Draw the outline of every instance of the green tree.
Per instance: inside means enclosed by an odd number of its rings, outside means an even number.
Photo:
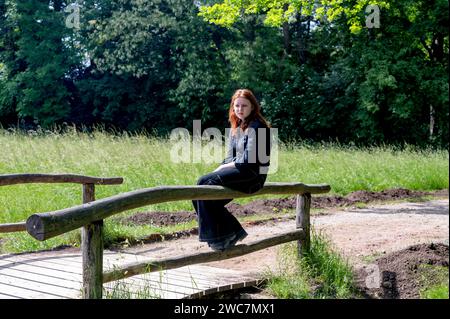
[[[5,29],[2,38],[2,46],[6,53],[2,55],[4,65],[4,78],[7,83],[2,86],[2,109],[15,107],[19,118],[28,118],[42,125],[51,125],[56,122],[67,119],[70,112],[69,93],[65,82],[70,81],[68,74],[77,63],[69,49],[64,42],[67,32],[64,21],[62,1],[53,1],[51,6],[48,1],[25,0],[23,1],[6,1],[4,8],[7,18],[2,15]]]
[[[297,48],[298,57],[295,61],[299,70],[291,72],[290,79],[282,85],[278,83],[279,90],[266,95],[264,100],[275,123],[288,132],[297,132],[294,137],[320,139],[337,137],[344,141],[355,141],[361,143],[401,143],[406,142],[425,145],[430,142],[448,146],[448,61],[445,57],[448,53],[448,2],[443,0],[429,1],[415,0],[393,1],[321,1],[317,2],[282,0],[258,0],[252,1],[229,0],[211,5],[204,5],[199,12],[205,20],[230,28],[247,16],[260,15],[267,26],[277,28],[284,39],[285,57]],[[369,3],[380,9],[380,27],[369,27],[367,10]]]

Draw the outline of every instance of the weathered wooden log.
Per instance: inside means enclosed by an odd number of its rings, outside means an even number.
[[[103,219],[89,224],[82,227],[81,236],[82,264],[82,274],[83,282],[82,297],[85,299],[102,299],[102,286],[103,264]],[[95,201],[95,188],[94,184],[83,184],[83,203],[87,203]]]
[[[73,174],[7,174],[5,175],[0,175],[0,186],[19,184],[30,183],[69,183],[92,184],[106,185],[123,184],[123,178],[119,177],[106,178],[86,176]]]
[[[27,232],[36,239],[42,241],[73,230],[96,221],[104,219],[112,215],[128,210],[152,204],[181,200],[199,200],[237,198],[247,197],[268,194],[301,194],[306,193],[315,194],[328,192],[330,189],[330,185],[306,185],[302,183],[266,183],[263,189],[254,194],[248,194],[220,186],[199,185],[191,186],[165,186],[143,189],[125,193],[98,200],[94,202],[52,212],[34,214],[27,219]]]
[[[18,223],[12,223],[0,224],[0,233],[5,233],[16,232],[25,231],[26,229],[26,222],[20,222]]]
[[[151,260],[128,264],[118,269],[116,269],[103,273],[103,281],[104,283],[129,277],[140,274],[182,267],[188,265],[222,260],[237,257],[270,247],[296,240],[303,238],[306,235],[302,229],[296,229],[298,230],[284,233],[246,244],[241,244],[228,249],[222,252],[218,251],[212,251],[158,260]]]
[[[310,214],[311,198],[311,194],[307,193],[297,195],[296,204],[296,228],[303,229],[305,233],[305,237],[298,241],[298,254],[300,258],[310,250]]]

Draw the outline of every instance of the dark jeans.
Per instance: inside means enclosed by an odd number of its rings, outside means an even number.
[[[197,213],[199,228],[199,240],[203,242],[217,243],[227,239],[234,235],[239,235],[246,232],[238,221],[224,206],[233,200],[231,199],[226,199],[222,200],[193,200],[193,205]],[[266,179],[266,175],[259,175],[251,170],[245,170],[234,168],[227,168],[216,172],[210,173],[199,178],[197,185],[218,185],[247,193],[254,193],[262,188]]]

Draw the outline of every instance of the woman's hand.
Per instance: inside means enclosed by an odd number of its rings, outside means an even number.
[[[215,170],[213,171],[216,172],[226,168],[231,168],[235,167],[235,166],[234,162],[231,162],[227,164],[223,164],[221,165]]]

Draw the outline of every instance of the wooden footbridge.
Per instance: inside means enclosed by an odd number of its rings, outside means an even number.
[[[196,298],[210,294],[237,288],[258,285],[264,279],[250,277],[236,271],[212,267],[202,264],[240,256],[273,246],[292,241],[298,241],[298,252],[300,256],[310,248],[310,210],[311,194],[325,193],[330,190],[330,185],[307,185],[300,183],[266,183],[263,189],[253,194],[246,194],[219,186],[166,186],[143,189],[125,193],[95,201],[95,185],[122,184],[123,178],[101,178],[77,175],[55,174],[14,174],[12,175],[0,175],[0,186],[24,183],[79,183],[83,185],[83,204],[78,206],[51,212],[33,214],[25,222],[0,225],[0,233],[26,231],[37,240],[42,241],[67,232],[80,228],[82,237],[81,247],[80,251],[60,252],[51,251],[28,254],[0,255],[0,298],[172,298]],[[135,254],[104,251],[103,244],[103,220],[108,217],[127,210],[158,203],[180,200],[199,200],[235,198],[254,196],[263,194],[297,194],[296,223],[297,227],[291,231],[256,241],[238,245],[223,252],[209,251],[167,258],[156,258]]]
[[[76,299],[82,297],[82,252],[47,251],[38,253],[26,254],[0,255],[0,299]],[[135,276],[118,281],[111,282],[104,285],[103,292],[105,298],[160,298],[165,299],[196,298],[240,288],[260,285],[262,280],[247,275],[237,271],[213,267],[205,265],[192,265],[169,270],[164,270]],[[104,258],[105,268],[111,270],[127,263],[134,263],[145,260],[144,256],[122,252],[104,251]]]

